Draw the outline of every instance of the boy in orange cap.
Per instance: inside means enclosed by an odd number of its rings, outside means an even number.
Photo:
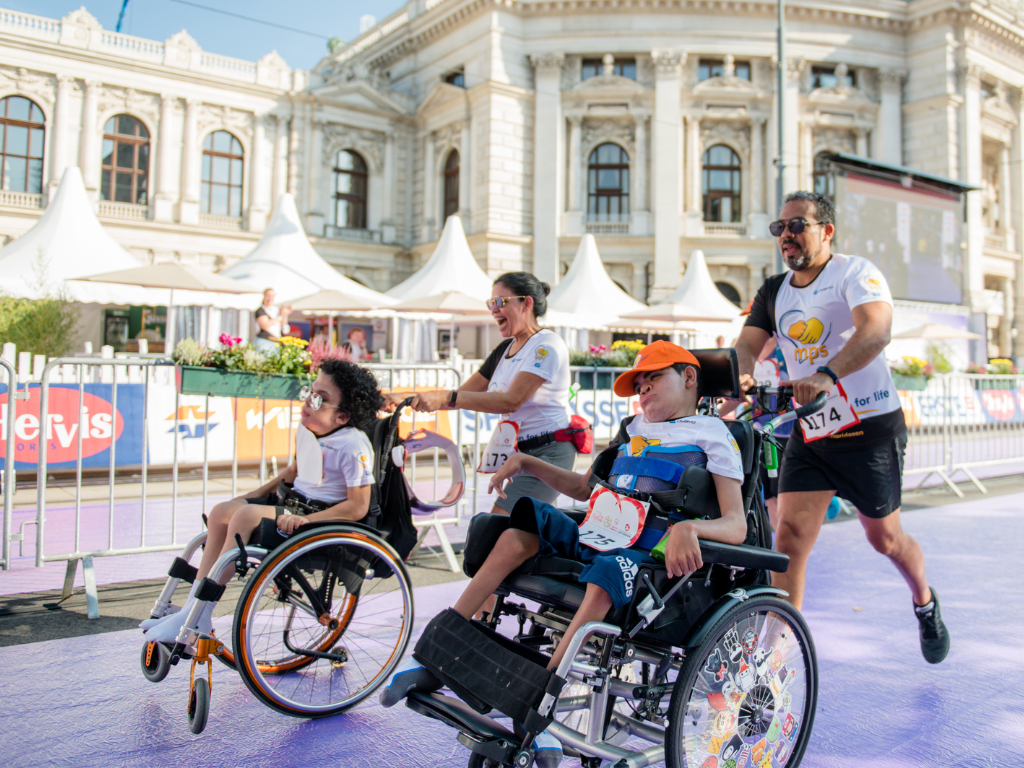
[[[613,489],[647,493],[675,489],[685,466],[703,466],[713,474],[721,515],[718,519],[686,519],[668,510],[672,523],[667,541],[665,563],[669,574],[678,578],[702,567],[699,538],[734,544],[743,543],[747,530],[741,494],[743,475],[738,446],[721,419],[695,414],[699,396],[699,362],[689,351],[665,341],[656,341],[639,351],[632,368],[615,379],[614,392],[621,397],[638,396],[643,413],[625,420],[609,448],[618,451],[605,483],[591,487],[594,468],[583,474],[560,468],[523,453],[515,453],[491,479],[489,489],[500,493],[504,481],[521,472],[528,472],[563,494],[583,502]],[[646,525],[632,545],[602,550],[581,541],[581,528],[568,515],[553,506],[527,497],[519,500],[510,512],[510,527],[502,535],[453,608],[470,619],[509,574],[532,557],[556,555],[586,564],[579,580],[587,585],[584,599],[547,667],[555,670],[572,635],[586,622],[603,620],[610,609],[629,603],[640,563],[651,562],[650,551],[665,535],[665,526]],[[431,689],[423,678],[433,678],[435,691],[442,684],[421,666],[403,682],[398,674],[380,698],[387,705],[395,703],[410,690]]]

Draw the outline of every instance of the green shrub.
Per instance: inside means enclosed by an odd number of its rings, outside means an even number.
[[[62,293],[47,295],[39,299],[32,300],[13,296],[0,292],[0,343],[14,343],[19,350],[53,358],[65,356],[73,349],[78,329],[79,312],[72,300]]]

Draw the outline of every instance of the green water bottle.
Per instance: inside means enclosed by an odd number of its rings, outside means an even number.
[[[774,443],[767,440],[764,443],[764,457],[768,478],[776,478],[778,474],[778,466],[779,466],[777,449]]]

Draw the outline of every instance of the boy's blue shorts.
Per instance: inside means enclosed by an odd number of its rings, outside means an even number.
[[[656,562],[647,550],[632,548],[619,548],[602,552],[579,543],[579,526],[566,514],[552,505],[525,496],[517,501],[510,514],[510,528],[537,534],[540,540],[539,557],[557,556],[581,562],[586,566],[579,578],[581,582],[594,584],[605,590],[611,598],[615,608],[620,608],[631,601],[640,564]]]

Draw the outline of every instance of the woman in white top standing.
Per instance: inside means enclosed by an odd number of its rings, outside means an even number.
[[[274,304],[275,294],[274,289],[268,287],[264,292],[262,304],[255,312],[255,321],[259,329],[257,334],[253,341],[256,349],[260,351],[271,351],[276,348],[278,339],[289,332],[288,318],[291,311],[291,305],[283,307],[279,310]]]
[[[526,271],[502,274],[495,281],[487,304],[504,340],[494,349],[480,368],[459,389],[422,392],[413,397],[412,407],[421,413],[447,409],[460,409],[500,415],[519,424],[519,450],[564,469],[572,469],[577,452],[573,442],[556,441],[553,432],[568,428],[572,412],[569,407],[570,382],[569,351],[562,339],[552,331],[539,326],[538,319],[545,314],[550,287]],[[559,494],[532,475],[520,473],[505,488],[506,497],[497,499],[492,512],[508,515],[518,498],[527,496],[553,504]]]

